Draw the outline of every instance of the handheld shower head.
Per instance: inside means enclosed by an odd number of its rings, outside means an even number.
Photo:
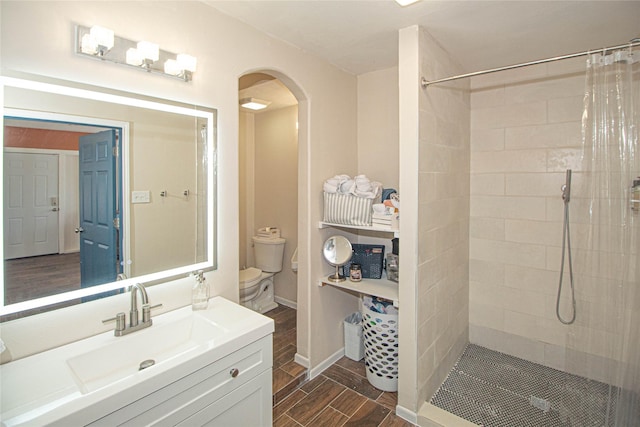
[[[562,193],[563,191],[562,198],[566,204],[570,201],[571,185],[571,180],[572,170],[567,168],[566,173],[565,184],[561,187]]]

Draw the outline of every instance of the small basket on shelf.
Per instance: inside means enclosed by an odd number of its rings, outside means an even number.
[[[343,266],[343,275],[349,276],[350,266],[353,263],[360,264],[362,269],[362,278],[369,279],[381,279],[384,265],[384,255],[385,245],[364,244],[352,244],[353,252],[351,260]]]

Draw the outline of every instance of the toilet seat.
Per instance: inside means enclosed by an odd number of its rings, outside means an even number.
[[[252,287],[256,285],[260,282],[262,274],[262,270],[254,267],[250,267],[239,272],[239,284],[241,289],[244,289]]]

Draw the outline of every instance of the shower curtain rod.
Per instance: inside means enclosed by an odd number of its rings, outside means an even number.
[[[604,48],[576,53],[533,61],[480,71],[449,77],[431,81],[427,81],[423,76],[421,80],[421,87],[424,89],[431,85],[454,80],[497,72],[550,62],[582,56],[601,51],[606,51],[620,49],[627,47],[631,47],[640,45],[640,39],[634,37],[630,42],[621,45]]]

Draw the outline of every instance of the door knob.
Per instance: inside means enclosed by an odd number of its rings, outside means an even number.
[[[54,207],[50,210],[54,212],[56,212],[60,210],[56,207]]]
[[[80,233],[84,232],[84,229],[81,227],[77,227],[79,228],[75,228],[75,233]]]

